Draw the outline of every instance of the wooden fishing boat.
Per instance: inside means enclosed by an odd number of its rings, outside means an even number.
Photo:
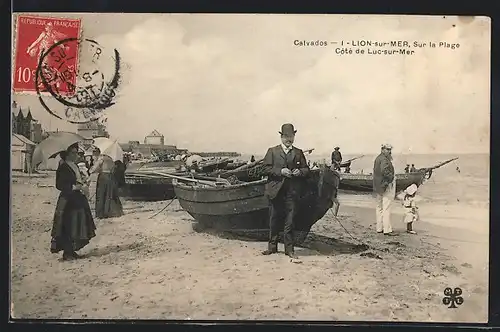
[[[198,164],[198,171],[202,173],[209,173],[213,172],[217,170],[224,169],[227,167],[231,160],[227,158],[218,159],[205,160],[199,163]]]
[[[434,170],[441,167],[459,158],[454,158],[431,167],[423,168],[420,169],[415,172],[407,173],[402,173],[396,174],[396,192],[399,192],[405,189],[412,184],[421,185],[432,176],[433,169]],[[373,192],[373,174],[362,174],[340,173],[340,180],[339,189],[342,190],[362,192]]]
[[[231,161],[230,161],[224,169],[227,170],[232,170],[238,168],[247,164],[247,162],[243,161],[233,160]]]
[[[172,184],[172,178],[167,177],[156,174],[155,173],[159,171],[178,176],[184,176],[189,174],[185,171],[180,170],[180,166],[184,163],[177,161],[171,161],[167,162],[157,162],[144,164],[137,167],[128,168],[125,173],[125,184],[122,190],[121,196],[132,200],[153,201],[172,199],[175,195]]]
[[[339,189],[348,191],[369,192],[373,191],[373,174],[360,174],[340,173],[340,179]],[[415,172],[411,173],[406,173],[396,174],[396,192],[402,191],[412,184],[419,186],[423,183],[426,176],[425,172]]]
[[[264,196],[266,179],[249,182],[244,182],[236,184],[217,186],[210,186],[195,184],[190,184],[174,181],[174,191],[182,208],[190,214],[195,220],[197,229],[204,229],[208,228],[243,236],[257,240],[267,240],[269,233],[269,200]],[[295,226],[295,239],[298,244],[302,243],[313,225],[324,216],[328,209],[332,207],[332,199],[337,191],[339,180],[339,174],[326,167],[312,171],[306,180],[306,185],[298,207],[298,211]]]

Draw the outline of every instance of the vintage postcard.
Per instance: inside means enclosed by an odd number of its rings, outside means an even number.
[[[111,14],[20,13],[13,16],[12,123],[11,318],[50,319],[300,320],[390,322],[487,322],[489,284],[490,19],[483,17],[346,15]]]

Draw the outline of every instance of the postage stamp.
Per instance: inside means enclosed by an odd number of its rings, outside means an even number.
[[[79,38],[81,30],[81,19],[76,19],[60,18],[40,16],[34,16],[18,15],[16,23],[15,58],[13,72],[13,91],[20,93],[34,93],[38,89],[35,85],[37,67],[43,55],[51,46],[60,41],[69,38]],[[65,75],[70,83],[75,86],[75,74],[78,70],[78,56],[79,58],[78,44],[68,45],[59,44],[58,48],[53,50],[61,56],[65,56],[65,69],[57,68],[59,75]],[[57,86],[61,94],[70,93],[69,85],[66,84]]]
[[[103,111],[113,105],[116,92],[120,82],[120,53],[115,49],[109,50],[100,45],[97,41],[89,39],[66,38],[51,45],[41,57],[36,69],[35,86],[40,103],[46,111],[58,118],[63,119],[71,123],[86,123],[97,119],[101,116]],[[72,59],[63,50],[68,49],[78,49],[81,55],[78,72],[72,71],[73,65],[68,59]]]

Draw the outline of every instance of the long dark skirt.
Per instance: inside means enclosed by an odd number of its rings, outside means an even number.
[[[103,218],[118,217],[123,215],[123,208],[121,202],[119,198],[118,187],[114,176],[110,173],[100,173],[97,180],[96,193],[96,218]]]
[[[69,252],[77,251],[81,249],[89,243],[91,238],[96,237],[95,229],[96,229],[87,198],[81,193],[75,191],[68,195],[60,194],[57,204],[53,222],[51,246],[50,250],[53,254],[63,250]]]

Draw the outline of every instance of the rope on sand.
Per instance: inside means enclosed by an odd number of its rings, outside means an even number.
[[[149,219],[151,219],[162,212],[171,205],[171,204],[176,198],[176,196],[174,196],[168,204],[159,211],[153,215],[148,218]]]
[[[362,241],[354,237],[343,225],[339,219],[335,215],[331,209],[329,211],[332,213],[333,217],[341,226],[348,235],[354,240],[360,244],[364,246],[369,247],[368,245],[367,245]]]

